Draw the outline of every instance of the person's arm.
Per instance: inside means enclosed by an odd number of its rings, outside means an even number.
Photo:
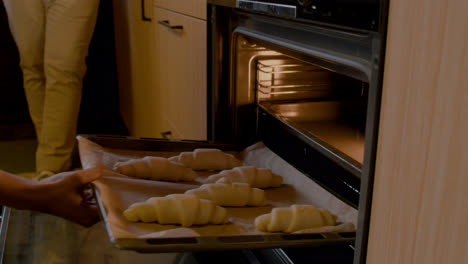
[[[0,170],[0,205],[4,205],[15,208],[20,209],[29,209],[28,206],[30,206],[30,195],[32,191],[38,183],[27,179],[10,174],[4,171]]]
[[[92,169],[60,173],[39,182],[34,181],[22,178],[0,170],[0,204],[19,209],[25,209],[43,212],[65,218],[85,226],[89,226],[98,221],[98,215],[95,206],[89,202],[91,197],[86,191],[89,183],[102,176],[102,168],[94,168]]]

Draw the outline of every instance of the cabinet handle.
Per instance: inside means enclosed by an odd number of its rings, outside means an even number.
[[[183,30],[183,26],[181,25],[171,25],[169,24],[169,20],[162,20],[158,21],[158,23],[164,26],[174,30],[177,29]]]
[[[164,131],[166,132],[161,132],[161,134],[162,138],[167,139],[168,139],[168,136],[173,134],[170,132],[172,131]]]
[[[152,21],[151,18],[147,17],[146,18],[145,11],[145,0],[141,0],[141,16],[143,21]]]

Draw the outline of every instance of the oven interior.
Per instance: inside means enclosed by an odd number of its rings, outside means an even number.
[[[366,127],[370,86],[366,78],[361,78],[337,67],[328,67],[327,61],[281,46],[272,37],[271,42],[257,37],[242,29],[232,32],[231,47],[230,103],[233,123],[234,138],[241,142],[263,141],[266,145],[296,167],[308,175],[323,187],[354,207],[358,208],[366,138]]]
[[[250,130],[245,127],[246,114],[241,111],[251,105],[254,112],[249,114],[255,116],[256,107],[273,116],[325,150],[336,160],[343,160],[353,167],[361,170],[364,157],[364,150],[367,104],[369,87],[368,83],[336,72],[316,64],[281,53],[281,48],[268,48],[262,45],[258,40],[239,34],[235,39],[235,56],[236,69],[233,75],[235,79],[235,104],[237,108],[236,131],[240,134]],[[253,124],[249,127],[259,127]]]

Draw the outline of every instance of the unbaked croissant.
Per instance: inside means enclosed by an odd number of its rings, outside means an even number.
[[[212,200],[215,204],[223,206],[235,206],[239,207],[244,206],[262,206],[266,204],[266,199],[264,191],[260,189],[255,188],[251,188],[248,184],[244,183],[232,183],[228,184],[224,183],[215,183],[211,184],[203,184],[198,188],[189,190],[184,193],[194,195],[202,199]]]
[[[248,183],[251,187],[258,188],[279,187],[282,183],[282,177],[278,175],[272,174],[271,170],[266,168],[258,168],[251,166],[244,166],[242,167],[237,167],[230,170],[226,170],[222,171],[218,174],[212,175],[204,182],[209,183],[219,182],[223,183],[234,182],[239,182]]]
[[[289,233],[304,229],[325,226],[335,226],[337,217],[331,214],[326,210],[317,208],[311,205],[292,205],[291,207],[283,208],[276,208],[272,209],[271,213],[258,216],[255,220],[255,224],[257,229],[264,232],[284,232]]]
[[[190,168],[197,170],[221,170],[230,169],[242,165],[242,162],[237,159],[232,155],[224,152],[218,149],[196,149],[192,152],[181,152],[178,156],[170,157],[169,160],[181,163]]]
[[[160,224],[179,224],[185,227],[195,225],[218,224],[223,224],[228,222],[228,218],[226,209],[215,205],[214,203],[208,200],[199,199],[198,197],[184,194],[171,194],[164,197],[153,197],[144,202],[132,204],[123,214],[128,221],[135,222],[141,221],[144,222],[157,222]]]
[[[117,172],[128,176],[141,178],[154,180],[177,181],[192,181],[198,176],[192,169],[188,168],[181,164],[174,162],[170,161],[165,158],[148,156],[140,159],[133,159],[123,162],[117,162],[114,166],[114,170]]]

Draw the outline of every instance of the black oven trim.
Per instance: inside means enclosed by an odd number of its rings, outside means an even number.
[[[368,114],[366,123],[370,124],[366,129],[366,134],[370,135],[369,140],[366,144],[367,151],[364,158],[367,162],[363,168],[363,175],[367,175],[361,180],[361,190],[357,232],[356,241],[356,251],[353,263],[366,263],[367,250],[368,246],[368,239],[370,223],[375,170],[380,120],[381,102],[386,50],[387,30],[389,6],[389,0],[380,0],[379,33],[375,39],[373,55],[373,70],[374,72],[371,84],[377,88],[369,96],[369,108],[373,109],[373,112]]]
[[[368,31],[376,32],[380,31],[382,23],[382,0],[309,0],[305,1],[291,0],[208,0],[207,3],[210,4],[235,8],[249,12],[263,14],[284,19],[294,20],[300,22],[319,25],[325,27],[330,27],[337,28],[341,30]]]

